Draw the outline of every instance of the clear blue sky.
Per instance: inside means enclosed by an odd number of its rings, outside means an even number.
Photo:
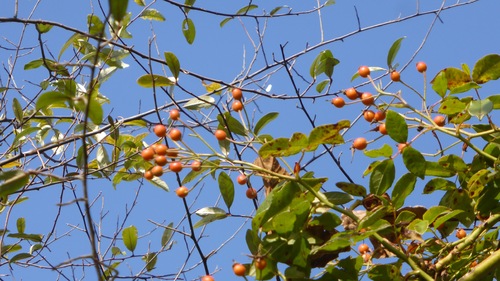
[[[413,67],[418,60],[428,62],[429,79],[441,69],[466,63],[472,68],[475,61],[487,54],[498,53],[500,49],[500,40],[496,34],[500,27],[498,16],[500,1],[480,0],[473,4],[442,11],[437,21],[432,13],[396,22],[416,12],[417,1],[339,1],[321,11],[321,23],[317,12],[299,16],[272,18],[265,24],[261,19],[260,28],[265,30],[263,43],[268,62],[281,58],[280,45],[285,45],[285,56],[302,52],[307,47],[319,44],[321,40],[320,25],[323,30],[324,41],[340,37],[357,30],[356,6],[362,28],[390,21],[395,21],[378,28],[370,29],[320,47],[299,58],[293,66],[310,82],[309,68],[314,57],[322,50],[330,50],[340,63],[335,69],[331,94],[364,82],[363,78],[350,82],[351,77],[360,65],[386,67],[386,54],[393,41],[406,35],[396,60],[401,66],[409,66],[401,72],[404,81],[422,90],[422,77]],[[153,57],[163,58],[163,51],[176,53],[183,69],[229,83],[237,78],[240,71],[253,73],[266,66],[261,55],[249,71],[248,64],[254,53],[252,43],[259,44],[254,20],[249,18],[234,19],[220,29],[219,24],[225,17],[191,11],[189,15],[195,23],[197,31],[195,43],[188,45],[181,32],[182,12],[159,0],[151,7],[159,10],[167,20],[163,22],[150,22],[139,19],[128,29],[134,37],[124,41],[140,52],[148,53],[148,41],[156,35],[151,50]],[[149,221],[166,224],[172,222],[182,230],[187,231],[182,202],[173,192],[168,193],[146,182],[121,183],[115,191],[110,181],[104,179],[89,182],[92,196],[101,195],[94,205],[96,217],[101,210],[105,217],[102,223],[104,235],[111,235],[124,218],[125,211],[130,208],[137,193],[139,200],[124,225],[136,225],[141,237],[136,252],[143,253],[159,249],[162,231]],[[204,231],[204,238],[199,242],[205,254],[217,251],[208,263],[217,280],[235,280],[230,267],[233,261],[250,262],[244,236],[249,224],[242,218],[228,218],[209,225]],[[133,115],[153,108],[152,90],[139,87],[135,80],[144,73],[130,57],[124,61],[131,66],[116,73],[100,91],[112,101],[105,108],[105,113],[116,119]],[[27,224],[26,232],[49,233],[57,213],[61,186],[56,185],[39,192],[30,192],[30,199],[11,212],[8,228],[13,231],[17,217],[25,217]],[[258,97],[246,107],[248,114],[256,120],[265,112],[278,111],[281,115],[263,131],[274,136],[288,137],[297,130],[307,134],[311,129],[296,100],[272,100]],[[53,242],[47,255],[59,262],[89,253],[84,235],[72,226],[80,228],[83,223],[77,208],[73,205],[62,208],[55,236],[68,235]],[[88,2],[93,2],[94,13],[103,18],[96,1],[66,1],[42,0],[31,18],[55,21],[76,28],[85,29],[87,15],[93,12]],[[28,26],[22,42],[26,55],[19,58],[14,74],[16,85],[24,88],[23,93],[29,95],[37,92],[30,82],[36,83],[45,78],[46,72],[41,69],[24,71],[23,64],[40,57],[40,50],[36,47],[31,53],[29,48],[38,44],[34,27]],[[330,96],[307,101],[309,112],[314,114],[316,125],[338,122],[343,119],[354,120],[364,109],[358,104],[339,109],[330,105]],[[0,60],[2,64],[0,83],[7,81],[8,60],[13,54],[10,43],[19,41],[22,23],[0,23]],[[181,235],[174,235],[176,242],[171,250],[160,255],[154,274],[175,273],[186,258],[186,243]],[[334,154],[340,157],[343,166],[357,183],[367,185],[368,178],[361,178],[362,172],[372,160],[358,152],[352,157],[348,144],[334,150]],[[190,194],[188,201],[192,211],[202,207],[218,205],[224,208],[215,182],[208,180],[198,186],[200,193]],[[9,275],[5,280],[54,280],[54,273],[48,270],[25,269],[16,265],[13,272],[5,266],[0,273]],[[324,187],[330,190],[336,190],[334,183],[345,179],[329,158],[323,157],[310,168],[319,176],[331,178]],[[257,1],[259,8],[251,12],[259,15],[263,10],[269,11],[276,6],[287,4],[296,12],[313,9],[317,5],[316,1]],[[294,96],[293,90],[285,71],[280,71],[258,85],[272,85],[271,94]],[[56,27],[42,37],[49,51],[57,58],[62,45],[72,34]],[[233,13],[249,1],[199,1],[195,4],[206,9]],[[359,120],[345,136],[346,142],[361,135],[371,140],[378,136],[364,120]],[[237,186],[233,214],[251,214],[254,206],[245,196],[243,187]],[[199,80],[181,74],[179,84],[196,94],[204,94],[204,89]],[[419,195],[424,182],[420,181],[414,198],[409,199],[409,205],[434,203],[435,197]],[[432,137],[423,137],[414,146],[429,153],[435,153],[437,145]],[[20,1],[18,17],[24,19],[31,13],[36,1]],[[134,274],[142,264],[139,257],[129,261],[131,269],[124,265],[120,266],[120,272]],[[441,7],[441,1],[425,1],[419,1],[421,13]],[[0,18],[12,18],[14,0],[2,4]],[[186,280],[192,280],[204,274],[201,265],[186,273]],[[178,187],[172,174],[163,177],[172,190]],[[14,117],[9,107],[13,97],[22,98],[11,91],[8,96],[7,117]],[[396,148],[393,141],[386,137],[374,143],[375,148],[387,143]],[[498,90],[485,86],[481,91],[481,95],[497,94]],[[193,253],[187,267],[195,266],[199,259],[197,253]],[[129,6],[134,18],[140,9],[131,1]],[[93,280],[94,270],[87,268],[85,280]],[[68,190],[64,195],[63,203],[75,198]],[[397,162],[398,174],[406,171],[401,162]],[[412,62],[409,61],[425,39],[425,43]],[[176,89],[176,98],[183,99],[188,96]],[[206,151],[197,141],[189,140],[196,148]],[[260,178],[252,177],[254,186],[261,186]],[[75,280],[83,277],[79,269],[74,272]],[[408,90],[402,94],[409,100],[414,100]],[[171,101],[159,94],[160,104]],[[79,195],[80,182],[74,182],[73,186]],[[374,92],[371,86],[362,86],[362,90]],[[245,81],[247,88],[257,89],[255,85]],[[68,50],[62,58],[69,59],[72,53]],[[297,77],[301,91],[306,85]],[[389,89],[397,92],[399,85],[393,85]],[[146,119],[157,122],[154,114]],[[155,138],[147,137],[144,141],[151,143]],[[306,95],[317,95],[312,88]],[[389,81],[386,76],[381,82],[385,85]],[[7,213],[1,213],[0,218],[4,221]],[[154,65],[155,72],[160,73],[161,69]],[[123,244],[117,243],[122,250],[126,250]],[[162,117],[167,119],[167,113],[161,112]],[[207,137],[211,144],[216,145],[215,141]],[[312,154],[307,154],[305,160],[311,159]],[[291,157],[289,163],[293,163],[296,158]],[[244,224],[243,228],[227,241]],[[103,246],[110,241],[104,238]],[[129,132],[137,134],[145,131]],[[220,244],[228,242],[220,249]],[[227,101],[224,95],[221,102]]]

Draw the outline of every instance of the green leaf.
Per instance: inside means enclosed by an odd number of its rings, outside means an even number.
[[[158,10],[149,8],[143,11],[140,16],[142,18],[148,20],[165,21],[165,18]]]
[[[137,245],[138,235],[138,231],[136,227],[132,225],[123,229],[122,236],[123,242],[129,251],[134,252],[135,249]]]
[[[2,253],[6,253],[5,254],[18,251],[22,249],[22,246],[18,244],[14,244],[12,245],[6,244],[8,245],[2,245],[0,249]]]
[[[144,7],[146,4],[144,0],[134,0],[135,3],[140,6]]]
[[[23,122],[24,112],[21,105],[18,100],[17,98],[13,98],[12,108],[16,119],[19,124],[20,124]]]
[[[360,230],[364,228],[366,229],[367,228],[380,221],[386,216],[388,212],[388,208],[384,206],[382,207],[377,208],[372,212],[368,212],[367,215],[362,218],[359,222],[358,227],[357,229]]]
[[[406,167],[409,171],[422,179],[425,177],[426,165],[426,161],[422,154],[417,150],[410,146],[408,146],[403,149],[402,155],[403,157],[403,161]]]
[[[423,194],[430,194],[436,190],[452,190],[456,189],[456,184],[448,180],[446,180],[442,178],[433,178],[425,185],[423,190]]]
[[[404,202],[408,195],[410,195],[413,191],[416,184],[417,179],[415,175],[411,173],[407,173],[402,176],[396,183],[392,192],[392,201],[395,208],[397,209],[403,206]]]
[[[468,168],[467,163],[466,165],[464,161],[460,156],[451,154],[442,157],[438,160],[438,164],[447,169],[450,169],[456,172],[465,172]]]
[[[316,85],[316,90],[319,94],[320,93],[325,89],[325,87],[331,83],[331,80],[327,79],[325,80],[324,80]]]
[[[332,192],[325,192],[324,194],[328,201],[336,205],[342,205],[352,201],[354,199],[349,193],[330,191]],[[366,189],[364,192],[365,192],[366,195]]]
[[[43,248],[43,245],[38,243],[37,244],[33,244],[30,248],[30,254],[32,254],[37,251]]]
[[[472,198],[478,197],[481,193],[485,187],[488,182],[492,179],[489,175],[490,172],[486,169],[482,169],[477,172],[473,175],[471,176],[467,184],[469,195]]]
[[[173,76],[177,79],[179,75],[180,69],[180,63],[178,59],[175,55],[174,53],[169,52],[165,52],[164,54],[166,62]]]
[[[21,170],[10,170],[8,171],[0,171],[0,198],[3,198],[19,190],[28,184],[30,178],[28,173]]]
[[[184,11],[186,14],[190,12],[191,9],[189,7],[190,7],[193,6],[196,1],[197,0],[185,0],[185,1],[184,5],[187,6],[188,6],[188,7],[184,7]]]
[[[300,152],[307,147],[307,136],[301,133],[295,133],[290,139],[284,138],[280,138],[274,139],[263,144],[263,145],[259,150],[259,154],[262,158],[266,158],[270,156],[284,157],[294,155]]]
[[[310,74],[312,78],[316,79],[317,76],[323,73],[328,77],[331,78],[332,74],[333,76],[334,67],[341,62],[338,59],[334,58],[332,52],[329,50],[325,50],[321,52],[320,52],[311,65],[310,70]]]
[[[88,15],[87,18],[87,22],[89,30],[89,33],[92,35],[98,36],[105,35],[100,33],[104,33],[104,25],[102,21],[100,20],[98,16],[94,15]],[[122,2],[119,0],[112,0],[116,2]]]
[[[239,10],[235,13],[239,15],[246,14],[250,11],[254,9],[259,8],[257,7],[259,6],[251,4],[253,5],[249,5],[239,9]]]
[[[381,163],[381,161],[375,161],[373,162],[367,167],[363,173],[363,177],[364,177],[371,173],[375,167]]]
[[[32,256],[31,254],[27,253],[21,253],[19,254],[18,254],[13,257],[9,260],[9,263],[13,263],[23,259],[31,258]]]
[[[17,219],[16,224],[18,233],[24,233],[26,225],[25,224],[25,218],[21,217]]]
[[[199,221],[193,226],[195,229],[203,226],[215,221],[227,218],[230,215],[225,212],[216,212],[216,213],[208,215],[203,216],[201,220]]]
[[[442,114],[451,115],[459,113],[465,110],[467,105],[467,104],[454,97],[449,97],[444,100],[441,104],[438,110],[438,112]]]
[[[182,27],[182,31],[184,36],[189,44],[191,44],[193,43],[195,38],[196,32],[195,26],[193,22],[190,18],[187,18],[183,20]]]
[[[283,8],[287,6],[279,6],[274,8],[270,11],[269,15],[273,16],[274,15]]]
[[[253,130],[255,135],[258,135],[263,128],[269,123],[273,120],[277,118],[279,114],[278,112],[269,112],[259,119],[254,128],[254,130]]]
[[[356,196],[366,196],[367,194],[366,188],[361,185],[348,182],[337,182],[336,185],[339,188],[343,191],[351,195]]]
[[[330,124],[318,126],[311,131],[309,137],[309,143],[307,147],[307,151],[312,151],[316,150],[319,145],[324,144],[341,144],[345,142],[340,132],[342,130],[350,127],[350,120],[342,120],[335,124]]]
[[[450,208],[449,208],[445,206],[431,206],[423,215],[423,219],[429,222],[430,223],[432,223],[439,217],[450,212]]]
[[[440,71],[434,78],[431,82],[432,86],[432,88],[439,96],[444,97],[446,94],[448,88],[447,87],[447,83],[446,75],[444,71]]]
[[[155,177],[150,181],[149,182],[158,187],[168,192],[170,190],[167,183],[160,178],[162,177]]]
[[[387,65],[389,69],[393,69],[393,62],[396,56],[399,51],[401,44],[402,40],[406,38],[404,37],[400,37],[402,38],[397,39],[392,45],[388,53],[387,58]]]
[[[109,0],[110,10],[110,12],[113,17],[113,19],[119,22],[123,19],[127,11],[128,1],[129,0]]]
[[[143,256],[142,259],[146,264],[145,266],[147,271],[150,271],[154,269],[157,261],[157,256],[158,254],[154,252],[150,253],[148,253]]]
[[[493,104],[493,109],[500,109],[500,95],[490,95],[492,96],[488,96],[487,99],[489,99]]]
[[[476,117],[480,120],[486,115],[490,113],[493,109],[493,104],[490,99],[485,99],[483,100],[475,100],[470,102],[469,105],[468,110],[469,114]]]
[[[52,28],[53,26],[50,24],[37,23],[36,26],[36,30],[42,34],[45,33],[49,32]]]
[[[56,72],[58,74],[66,77],[70,75],[68,71],[65,67],[65,66],[58,63],[52,60],[46,59],[45,60],[41,59],[37,59],[28,63],[24,66],[24,70],[28,70],[35,69],[41,66],[43,66],[49,70],[50,71]]]
[[[170,222],[163,232],[161,239],[161,245],[162,247],[166,247],[168,243],[171,239],[173,236],[173,226],[174,226],[172,222],[171,223]]]
[[[378,195],[383,195],[391,186],[395,178],[395,168],[394,163],[392,159],[386,159],[376,166],[373,171],[370,177],[370,193]]]
[[[474,82],[481,84],[485,83],[491,80],[497,80],[500,76],[500,55],[496,54],[490,54],[478,60],[475,65],[473,71],[472,77]]]
[[[15,233],[11,234],[6,235],[11,238],[17,238],[31,241],[39,243],[40,241],[41,243],[43,239],[43,235],[39,234],[34,234],[18,233]]]
[[[167,86],[171,86],[175,85],[175,81],[173,81],[168,77],[163,76],[154,74],[147,74],[138,78],[137,83],[141,86],[146,88],[159,87]]]
[[[408,226],[408,230],[413,231],[421,235],[428,231],[427,230],[429,226],[429,221],[420,219],[416,218],[418,219],[413,220]]]
[[[223,116],[219,114],[217,117],[217,119],[221,125],[221,126],[228,127],[231,132],[242,136],[247,136],[247,134],[244,126],[228,112],[224,112],[224,118]],[[225,121],[224,123],[224,119],[226,120],[226,122]],[[227,121],[227,126],[226,125]]]
[[[396,112],[391,110],[387,110],[386,115],[386,127],[388,134],[392,139],[398,143],[406,143],[408,138],[408,127],[406,122],[403,116]]]
[[[452,211],[439,217],[434,221],[434,225],[437,226],[439,226],[443,224],[449,220],[455,217],[464,212],[463,210],[452,210]]]
[[[436,162],[426,161],[426,168],[425,175],[428,176],[447,177],[451,177],[453,176],[457,173],[451,169],[446,168]]]
[[[219,188],[224,201],[229,210],[230,209],[233,202],[235,193],[234,188],[234,184],[231,178],[225,172],[221,172],[219,175],[218,180]]]
[[[471,89],[472,88],[471,79],[469,75],[463,71],[457,68],[447,68],[443,70],[441,70],[445,72],[447,83],[447,88],[453,93],[459,93],[467,91]]]
[[[112,256],[116,256],[121,255],[125,256],[126,254],[126,252],[124,251],[120,251],[122,250],[118,247],[114,246],[111,250]]]
[[[203,108],[208,108],[212,107],[216,100],[212,97],[207,95],[202,95],[191,99],[186,103],[182,106],[185,108],[191,110],[199,110]]]
[[[89,107],[88,116],[92,122],[96,125],[100,125],[102,123],[103,119],[103,115],[104,115],[103,111],[102,106],[96,99],[92,98],[91,97]]]
[[[226,18],[220,22],[219,26],[222,28],[226,23],[233,19],[234,18],[229,17],[227,18]]]
[[[396,265],[390,264],[380,264],[372,266],[368,272],[368,278],[371,280],[378,281],[387,280],[398,281],[402,280],[400,277],[400,272],[401,270]]]
[[[370,150],[364,150],[363,153],[367,156],[372,158],[385,157],[391,157],[393,150],[391,146],[387,144],[384,144],[381,148]]]

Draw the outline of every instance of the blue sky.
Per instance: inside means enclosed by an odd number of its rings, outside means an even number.
[[[295,61],[294,66],[306,81],[310,81],[309,68],[312,61],[320,51],[329,50],[341,61],[335,68],[330,94],[339,93],[344,89],[364,83],[364,79],[349,80],[360,65],[386,67],[387,51],[395,40],[405,36],[396,61],[402,66],[409,66],[402,71],[402,79],[419,90],[423,88],[422,75],[414,70],[416,61],[427,61],[429,80],[441,69],[466,63],[472,68],[475,62],[484,55],[500,52],[500,41],[498,37],[500,2],[485,0],[441,12],[438,20],[433,13],[401,21],[396,21],[415,14],[417,2],[421,12],[437,9],[443,4],[439,1],[339,1],[321,11],[321,22],[317,12],[297,16],[260,19],[260,28],[265,31],[263,43],[268,63],[281,59],[280,46],[284,46],[285,56],[301,53],[307,46],[314,46],[321,43],[320,25],[323,30],[324,41],[342,37],[357,30],[356,7],[362,28],[386,22],[383,26],[358,33],[319,47]],[[259,44],[254,20],[249,18],[235,18],[220,29],[219,24],[225,17],[191,11],[189,15],[195,23],[197,31],[195,43],[188,45],[181,32],[182,13],[165,2],[156,2],[152,7],[159,10],[167,20],[163,22],[150,22],[139,19],[128,29],[134,37],[124,42],[140,52],[148,53],[148,41],[155,37],[151,49],[153,57],[162,58],[165,51],[176,53],[183,69],[229,83],[237,79],[240,72],[255,73],[265,66],[261,53],[251,69],[249,63],[255,52],[252,43]],[[181,230],[187,230],[182,203],[173,192],[168,193],[146,182],[121,183],[115,191],[108,180],[91,180],[91,195],[98,198],[94,203],[95,215],[105,214],[102,224],[105,235],[111,235],[124,218],[125,210],[134,207],[124,225],[137,225],[140,237],[137,253],[158,249],[162,231],[151,222],[180,225]],[[207,226],[200,244],[205,254],[218,250],[208,263],[217,280],[235,280],[230,268],[233,261],[250,262],[243,235],[249,226],[243,218],[229,218]],[[137,86],[136,79],[144,73],[130,57],[124,61],[131,66],[116,73],[100,91],[112,101],[103,109],[116,119],[133,115],[153,108],[152,91]],[[266,112],[277,111],[281,115],[263,131],[277,137],[287,137],[297,131],[308,133],[312,128],[295,99],[271,99],[247,94],[246,99],[255,98],[254,102],[246,106],[247,114],[256,120]],[[48,233],[59,210],[56,206],[61,195],[61,186],[54,186],[39,192],[30,192],[30,199],[11,212],[8,228],[12,230],[18,217],[26,217],[27,232]],[[49,255],[59,262],[88,253],[87,242],[82,232],[76,229],[83,225],[78,209],[73,205],[62,208],[55,236],[65,235],[51,244]],[[55,21],[76,28],[85,29],[86,16],[92,12],[89,1],[66,1],[42,0],[31,18]],[[45,78],[46,72],[39,70],[23,71],[23,64],[40,57],[40,50],[35,48],[31,53],[29,48],[38,44],[33,26],[28,26],[22,42],[27,54],[20,57],[14,72],[17,84],[27,95],[37,92],[30,82],[36,83]],[[307,109],[314,117],[317,125],[337,122],[344,119],[354,120],[364,108],[357,104],[338,109],[330,105],[330,95],[307,101]],[[346,170],[357,183],[366,185],[369,178],[361,178],[362,172],[372,160],[357,151],[352,157],[349,143],[333,150]],[[160,256],[154,274],[176,273],[186,257],[186,246],[182,235],[174,235],[174,247]],[[223,206],[216,183],[208,179],[188,199],[191,212],[206,206]],[[270,94],[294,96],[289,78],[283,70],[256,83],[246,80],[244,86],[254,90],[272,85]],[[324,187],[329,190],[336,190],[334,183],[345,179],[330,159],[323,157],[310,167],[318,176],[331,178]],[[253,11],[257,14],[285,4],[293,8],[293,12],[311,10],[317,5],[316,1],[258,1],[259,8]],[[6,270],[1,274],[12,274],[12,280],[54,279],[54,273],[49,270],[26,269],[14,265],[14,271]],[[54,28],[42,37],[48,49],[56,58],[61,46],[73,33]],[[0,23],[0,47],[12,47],[9,42],[19,42],[22,25],[18,23]],[[244,1],[197,1],[196,5],[207,9],[231,13],[248,3]],[[346,142],[361,135],[372,141],[378,136],[364,120],[358,120],[345,136]],[[250,215],[254,206],[245,196],[243,187],[237,189],[233,214]],[[178,83],[198,96],[205,91],[199,80],[182,74]],[[436,200],[435,196],[420,196],[424,181],[419,181],[414,197],[408,199],[407,205],[432,204]],[[435,153],[437,148],[434,138],[426,136],[419,139],[413,146],[429,153]],[[195,266],[199,259],[196,252],[187,264],[196,268],[186,273],[186,280],[192,280],[203,274],[202,266]],[[4,68],[0,73],[1,83],[7,81],[6,70],[12,51],[0,48],[0,59]],[[35,1],[20,1],[18,18],[28,18]],[[13,17],[13,0],[3,4],[0,18]],[[484,96],[499,93],[492,86],[487,85],[479,92]],[[141,265],[140,257],[129,261],[132,275]],[[173,175],[165,175],[164,179],[172,190],[177,184]],[[387,143],[396,148],[393,141],[386,137],[374,143],[373,148]],[[68,188],[62,196],[62,201],[67,202],[75,199]],[[403,90],[403,96],[409,100],[419,102],[409,90]],[[130,10],[135,17],[141,9],[131,0]],[[192,138],[188,142],[201,151],[207,150]],[[188,95],[176,89],[176,99],[185,99]],[[102,18],[97,2],[92,1],[95,14]],[[397,167],[399,175],[407,171],[400,160]],[[166,96],[160,94],[158,100],[161,105],[170,101]],[[387,89],[394,91],[401,89],[401,85],[393,84]],[[19,95],[9,91],[8,104],[14,96],[20,100]],[[358,89],[375,92],[369,84]],[[87,279],[92,281],[93,270],[87,269]],[[438,96],[429,91],[430,100],[438,101]],[[75,193],[79,194],[80,182],[74,182]],[[216,147],[216,142],[205,133],[208,142]],[[253,184],[259,186],[260,178],[252,177]],[[156,115],[150,115],[147,119],[157,123]],[[70,59],[71,53],[67,50],[62,59]],[[225,93],[220,99],[220,104],[228,101]],[[156,64],[153,68],[158,74],[163,70]],[[144,140],[149,143],[156,140],[152,135]],[[304,90],[307,83],[299,82],[299,89]],[[83,275],[78,270],[74,273],[76,280]],[[120,272],[130,270],[126,265],[121,265]],[[425,38],[425,44],[411,61]],[[306,95],[318,95],[312,88]],[[390,80],[386,77],[381,80],[385,86]],[[8,117],[13,118],[9,105],[7,109]],[[160,112],[162,118],[167,118],[167,112]],[[0,218],[5,221],[6,213],[1,213]],[[291,157],[288,162],[293,163],[297,157]],[[137,194],[138,198],[136,205],[132,205]],[[254,161],[249,153],[247,161]],[[138,134],[145,130],[128,133]],[[219,250],[221,243],[227,244]]]

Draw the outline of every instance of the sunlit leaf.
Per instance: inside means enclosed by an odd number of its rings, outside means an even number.
[[[17,233],[7,234],[8,237],[15,238],[23,239],[39,243],[40,242],[42,242],[43,236],[44,235],[39,234],[35,234]]]
[[[175,85],[175,80],[168,77],[163,76],[154,74],[153,75],[149,74],[147,74],[138,78],[137,83],[141,86],[147,88],[157,87],[170,86]]]
[[[383,207],[376,208],[373,212],[368,212],[367,215],[362,218],[359,222],[358,226],[358,230],[365,228],[365,229],[371,226],[377,222],[381,220],[386,216],[388,211],[387,207],[383,206]]]
[[[212,107],[216,100],[212,97],[207,95],[202,95],[191,99],[186,103],[183,106],[184,108],[192,110],[199,110],[203,108],[208,108]]]
[[[384,144],[381,148],[370,150],[364,150],[363,153],[368,157],[374,158],[383,157],[391,157],[393,150],[391,146],[387,144]]]
[[[486,99],[482,100],[475,100],[470,102],[468,109],[469,114],[476,117],[480,120],[486,115],[490,113],[493,109],[493,104],[490,99]]]
[[[351,195],[356,196],[366,196],[367,194],[366,188],[365,187],[361,185],[348,182],[338,182],[337,181],[336,186],[345,192]]]
[[[389,69],[393,69],[393,62],[396,56],[399,51],[401,44],[402,40],[406,38],[405,37],[401,37],[394,42],[390,48],[387,57],[387,65]]]
[[[123,242],[127,249],[131,251],[132,252],[134,251],[137,245],[138,235],[138,231],[136,227],[132,225],[122,230],[122,236]]]
[[[484,169],[477,172],[473,175],[472,175],[467,184],[469,195],[472,198],[478,197],[481,193],[485,187],[487,183],[491,180],[491,177],[489,177],[490,172],[486,169]]]
[[[145,6],[146,4],[144,0],[134,0],[134,2],[140,6]]]
[[[21,217],[17,219],[16,224],[18,233],[24,233],[26,225],[25,222],[25,218]]]
[[[323,73],[328,77],[329,77],[330,79],[333,74],[334,69],[335,65],[339,64],[340,62],[339,60],[335,58],[330,50],[325,50],[321,52],[318,55],[312,63],[310,69],[310,74],[315,80],[317,76],[318,76]]]
[[[243,136],[247,136],[247,134],[245,128],[236,118],[232,117],[230,113],[229,112],[225,112],[223,116],[219,114],[217,117],[217,119],[222,126],[225,127],[229,128],[229,130],[233,133]]]
[[[476,83],[481,84],[485,83],[491,80],[497,80],[500,76],[500,55],[496,54],[490,54],[478,60],[475,65],[473,71],[472,75],[473,79]]]
[[[456,184],[448,180],[446,180],[442,178],[432,178],[424,187],[423,194],[430,194],[436,190],[451,190],[456,189]]]
[[[350,194],[342,192],[330,191],[332,192],[325,192],[323,193],[328,200],[328,201],[332,203],[332,204],[339,205],[345,204],[354,200],[353,196],[350,195]],[[366,194],[366,189],[365,192]]]
[[[252,5],[249,5],[239,9],[239,10],[235,13],[239,15],[246,14],[250,11],[259,7],[256,5],[250,4]]]
[[[17,170],[0,171],[0,198],[7,196],[19,190],[24,187],[28,183],[30,178],[28,173],[21,170]]]
[[[189,44],[192,44],[193,43],[195,38],[196,32],[195,26],[193,22],[190,18],[187,18],[183,20],[182,27],[182,31],[186,40]]]
[[[174,53],[169,52],[165,52],[164,54],[166,62],[173,76],[177,79],[179,75],[180,69],[180,63],[178,59],[175,55]]]
[[[310,151],[316,150],[317,146],[323,144],[341,144],[345,142],[340,132],[342,130],[350,127],[350,120],[342,120],[335,124],[329,124],[318,126],[311,131],[309,137],[309,143],[307,149]]]
[[[443,114],[450,115],[459,113],[465,110],[467,104],[454,97],[449,97],[444,100],[441,104],[438,110],[438,112]]]
[[[50,24],[38,23],[37,22],[36,27],[37,31],[43,34],[43,33],[47,33],[48,32],[52,29],[53,25]]]
[[[150,8],[143,11],[140,16],[142,18],[148,20],[165,21],[165,18],[158,10]]]
[[[13,257],[9,260],[9,263],[14,263],[20,260],[30,258],[32,257],[32,255],[28,253],[21,253],[19,254],[18,254]]]
[[[174,225],[171,221],[171,224],[170,222],[163,232],[161,239],[161,243],[162,247],[166,247],[168,243],[171,239],[173,236],[173,229]]]
[[[442,71],[438,73],[431,82],[432,86],[432,88],[439,96],[443,97],[445,96],[448,89],[447,84],[448,83],[447,81],[445,72]]]

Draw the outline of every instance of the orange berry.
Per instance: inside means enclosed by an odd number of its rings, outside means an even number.
[[[196,160],[192,162],[191,165],[191,169],[194,171],[200,171],[201,169],[201,164],[203,164],[199,161]]]
[[[243,185],[247,183],[247,176],[243,174],[240,174],[237,178],[237,182],[241,185]]]
[[[380,124],[378,128],[379,128],[379,132],[384,135],[388,134],[387,133],[387,131],[385,123],[381,123],[383,124]]]
[[[353,143],[353,147],[356,149],[361,150],[365,149],[367,146],[367,140],[365,138],[361,137],[358,137],[360,138],[355,139]]]
[[[158,155],[167,155],[168,147],[164,144],[157,144],[153,146],[154,152]]]
[[[446,122],[446,118],[445,117],[441,115],[436,115],[438,116],[435,116],[433,120],[436,124],[436,125],[440,127],[444,126]]]
[[[174,162],[169,163],[169,168],[172,172],[179,173],[181,170],[182,172],[183,167],[181,163],[177,161],[172,161]]]
[[[345,102],[343,98],[341,97],[335,97],[337,98],[333,98],[331,102],[334,106],[338,108],[342,108],[345,104]]]
[[[185,198],[188,194],[189,192],[188,188],[184,186],[181,186],[177,188],[175,192],[177,196],[181,198]]]
[[[232,267],[233,271],[236,276],[245,276],[246,270],[245,266],[243,264],[239,263],[234,263]]]
[[[241,111],[243,109],[243,105],[241,101],[237,100],[235,100],[232,105],[232,109],[237,112]]]
[[[459,239],[465,238],[467,235],[466,231],[464,229],[460,228],[461,229],[458,229],[456,233],[456,237]]]
[[[182,137],[182,134],[180,130],[176,128],[174,128],[170,130],[169,135],[172,140],[176,141],[180,141]]]
[[[255,260],[255,264],[256,268],[259,268],[257,269],[262,270],[266,268],[267,264],[266,260],[264,258],[260,258],[260,257]]]
[[[166,128],[164,125],[160,124],[159,124],[155,126],[153,130],[156,136],[160,137],[164,137],[166,134],[167,129]]]
[[[146,161],[152,160],[154,157],[155,151],[150,147],[146,148],[141,152],[141,154],[142,158]]]
[[[169,113],[170,119],[174,120],[178,120],[180,117],[180,113],[178,109],[171,109]]]
[[[247,198],[252,199],[258,198],[257,197],[257,191],[253,188],[247,188],[246,193]]]
[[[159,166],[165,166],[167,163],[168,162],[166,157],[162,155],[157,155],[155,158],[155,163]]]
[[[374,98],[372,94],[367,92],[366,92],[361,95],[361,100],[363,104],[369,106],[374,104]]]
[[[215,281],[215,279],[210,275],[205,275],[207,276],[203,276],[201,279],[201,281]]]
[[[358,69],[358,73],[361,77],[365,78],[369,76],[370,74],[370,69],[366,66],[360,66]]]
[[[385,119],[386,117],[386,113],[383,111],[378,111],[375,113],[374,120],[377,121],[381,121]]]
[[[233,88],[232,91],[232,95],[233,99],[237,100],[241,100],[242,98],[242,93],[241,89],[237,88]]]
[[[427,70],[427,66],[425,62],[418,62],[416,65],[417,72],[418,71],[422,73],[426,71]]]
[[[358,91],[354,88],[350,88],[344,91],[345,95],[351,100],[354,100],[358,98],[359,96],[359,95]]]
[[[360,244],[358,247],[358,249],[359,253],[363,254],[369,252],[370,250],[368,245],[363,243],[364,244]]]
[[[144,178],[148,180],[152,180],[154,177],[153,173],[151,172],[153,171],[147,170],[149,171],[145,171],[144,174]]]
[[[365,120],[369,122],[372,122],[374,120],[375,114],[372,110],[365,110],[363,114]]]
[[[152,174],[157,177],[161,177],[159,176],[163,175],[163,167],[156,165],[158,166],[154,166],[151,170]]]
[[[216,130],[214,134],[217,140],[221,141],[226,139],[227,135],[225,131],[223,130],[217,129],[219,130]]]
[[[390,74],[391,80],[395,82],[399,82],[400,80],[400,73],[397,71],[392,71]]]

